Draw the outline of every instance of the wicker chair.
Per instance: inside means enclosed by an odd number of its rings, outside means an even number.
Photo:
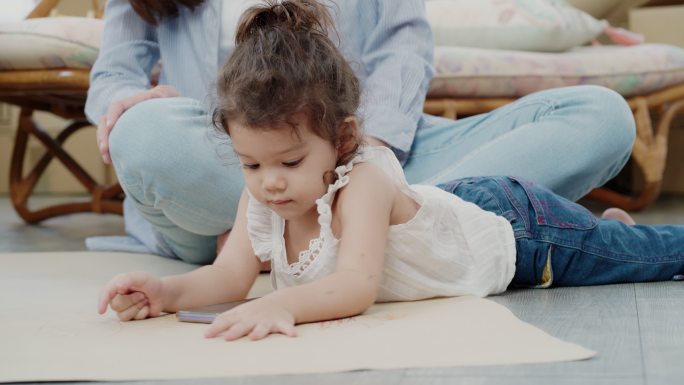
[[[20,217],[29,223],[35,223],[60,215],[85,212],[122,214],[122,203],[123,193],[118,183],[111,185],[99,184],[63,147],[64,142],[76,132],[85,127],[91,127],[84,114],[84,106],[89,84],[89,69],[50,68],[42,69],[0,71],[0,101],[21,107],[20,114],[10,166],[10,194],[12,203]],[[40,178],[50,163],[56,157],[75,177],[90,195],[89,201],[76,201],[54,205],[33,210],[28,207],[28,202]],[[34,120],[33,116],[35,111],[45,111],[69,120],[69,124],[54,137],[50,135]],[[32,135],[45,147],[45,152],[25,176],[24,166],[28,141]],[[42,0],[26,18],[46,17],[60,0]],[[96,0],[92,0],[93,7],[101,17],[101,8]]]

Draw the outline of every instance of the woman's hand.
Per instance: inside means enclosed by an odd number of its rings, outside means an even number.
[[[116,276],[105,285],[101,291],[99,299],[98,310],[99,314],[104,314],[109,306],[112,310],[116,312],[119,319],[123,321],[144,319],[150,317],[156,317],[160,315],[163,309],[163,286],[161,280],[149,274],[141,272],[133,272]]]
[[[111,164],[111,158],[109,152],[109,136],[113,127],[121,115],[127,110],[139,103],[145,100],[157,98],[172,97],[180,96],[179,92],[172,86],[166,85],[159,85],[150,89],[115,102],[110,105],[107,113],[99,119],[96,136],[97,137],[98,147],[103,158],[104,163]]]
[[[246,336],[252,340],[258,340],[264,338],[272,333],[280,333],[292,337],[297,335],[294,316],[286,309],[266,297],[259,299],[253,300],[221,314],[215,319],[204,335],[208,338],[212,338],[221,335],[227,340],[231,341]]]

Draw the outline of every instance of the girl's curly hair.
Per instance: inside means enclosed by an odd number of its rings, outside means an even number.
[[[330,141],[335,147],[351,149],[340,156],[337,164],[344,164],[356,153],[361,141],[361,135],[350,135],[343,120],[356,114],[360,100],[360,84],[351,67],[328,35],[334,28],[328,8],[315,0],[266,0],[263,5],[251,7],[242,15],[236,34],[236,48],[220,72],[217,83],[218,105],[213,115],[214,124],[230,135],[229,121],[238,121],[247,126],[258,129],[267,129],[289,123],[293,114],[304,113],[309,119],[310,125],[316,135]]]

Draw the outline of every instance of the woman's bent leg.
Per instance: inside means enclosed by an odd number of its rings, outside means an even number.
[[[592,189],[602,185],[617,174],[629,158],[635,135],[635,126],[632,114],[625,100],[618,94],[606,88],[593,86],[575,86],[542,91],[527,96],[489,113],[455,121],[430,116],[418,132],[408,160],[404,167],[408,180],[412,183],[438,184],[464,177],[488,175],[512,175],[532,180],[571,200],[577,200]]]
[[[156,237],[162,245],[159,249],[169,251],[164,253],[192,263],[206,264],[212,262],[216,255],[216,236],[231,228],[241,193],[244,185],[241,172],[231,150],[227,137],[219,138],[219,132],[212,127],[210,117],[198,101],[186,98],[165,98],[146,101],[135,106],[121,116],[110,136],[111,155],[120,183],[139,214],[152,225]]]

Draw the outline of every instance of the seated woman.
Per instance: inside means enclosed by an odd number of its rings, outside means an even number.
[[[132,250],[144,250],[198,264],[211,263],[216,256],[217,238],[233,227],[244,180],[236,160],[227,159],[220,144],[231,139],[212,137],[209,113],[217,101],[212,91],[219,65],[232,56],[237,17],[253,1],[151,0],[112,0],[107,3],[102,49],[92,71],[86,111],[90,120],[98,123],[98,144],[105,162],[112,162],[126,195],[125,210],[126,230],[137,244]],[[455,121],[423,114],[422,107],[433,71],[433,39],[422,0],[348,0],[336,2],[321,0],[330,10],[336,33],[330,36],[359,77],[363,91],[357,116],[364,122],[366,143],[389,147],[401,163],[409,183],[437,184],[463,177],[485,175],[511,175],[530,179],[573,201],[615,176],[629,157],[635,133],[631,111],[622,97],[610,90],[597,87],[573,87],[543,91],[486,114]],[[150,74],[157,61],[163,62],[159,85],[150,89]],[[109,245],[93,242],[91,248],[123,248],[122,244]]]

